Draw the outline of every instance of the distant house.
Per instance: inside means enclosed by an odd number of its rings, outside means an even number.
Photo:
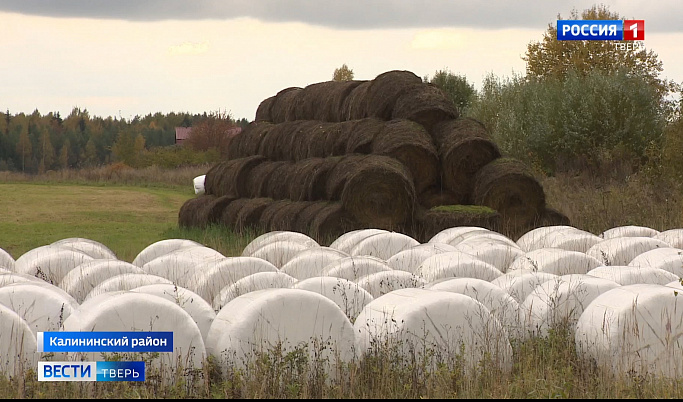
[[[192,127],[176,127],[175,130],[175,144],[181,144],[190,137],[192,129]]]

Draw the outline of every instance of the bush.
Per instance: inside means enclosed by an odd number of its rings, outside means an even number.
[[[140,163],[140,167],[158,166],[164,168],[174,168],[199,165],[209,163],[214,163],[221,160],[220,154],[216,148],[212,148],[206,151],[197,151],[190,148],[178,145],[163,147],[156,147],[143,152]]]

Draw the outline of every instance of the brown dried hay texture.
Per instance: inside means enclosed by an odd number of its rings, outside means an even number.
[[[310,158],[299,161],[293,165],[290,177],[289,198],[295,201],[314,201],[326,199],[326,186],[330,173],[344,157],[338,157],[316,158]]]
[[[270,120],[274,123],[281,123],[286,121],[295,120],[294,115],[294,105],[296,104],[296,100],[302,90],[300,87],[290,87],[282,90],[276,94],[270,109]]]
[[[278,157],[282,152],[282,143],[284,143],[289,131],[291,131],[296,123],[294,122],[287,122],[285,123],[273,124],[267,132],[263,136],[259,145],[258,154],[262,155],[270,160],[287,160]]]
[[[249,202],[250,198],[238,198],[231,202],[224,208],[220,217],[220,223],[234,230],[238,230],[241,229],[237,227],[237,218],[240,210]]]
[[[241,230],[249,228],[257,229],[261,215],[267,206],[274,202],[271,198],[249,198],[247,202],[241,207],[237,214],[235,225],[236,229]]]
[[[267,197],[267,188],[269,177],[272,173],[284,165],[290,163],[283,161],[264,161],[264,162],[253,168],[246,179],[246,183],[247,197],[252,198]]]
[[[352,120],[339,123],[338,130],[334,136],[332,135],[328,136],[325,142],[325,151],[327,156],[339,156],[348,154],[346,150],[349,139],[358,120]]]
[[[463,204],[469,197],[466,195],[461,194],[459,195],[442,188],[439,186],[433,186],[424,190],[418,194],[418,202],[421,207],[428,209],[439,206],[446,205],[456,205]]]
[[[256,155],[247,157],[220,162],[219,167],[216,171],[216,177],[214,180],[214,193],[218,196],[222,196],[226,195],[236,198],[247,197],[249,193],[247,187],[247,180],[253,169],[257,166],[266,162],[266,158],[260,155]]]
[[[416,84],[422,84],[422,79],[413,73],[408,71],[401,71],[395,70],[382,73],[372,80],[366,94],[367,110],[367,116],[374,117],[384,120],[391,120],[394,107],[396,102],[404,91]]]
[[[436,148],[430,135],[422,126],[409,120],[397,119],[384,123],[383,129],[374,137],[371,150],[373,154],[389,156],[398,160],[411,172],[416,192],[420,193],[427,188],[437,184],[440,173],[439,159]]]
[[[367,93],[372,81],[365,81],[354,87],[350,93],[344,99],[339,120],[343,121],[356,120],[368,117],[367,108]]]
[[[546,207],[541,212],[537,223],[535,224],[539,227],[544,226],[560,226],[562,225],[567,226],[571,225],[569,217],[565,215],[561,212],[557,210],[552,208]]]
[[[336,137],[339,133],[340,127],[339,123],[316,122],[313,125],[306,127],[307,134],[306,141],[300,143],[301,145],[299,149],[299,160],[307,158],[332,156],[330,154],[326,153],[325,146],[328,136]]]
[[[486,165],[476,174],[473,193],[474,204],[489,207],[496,210],[501,214],[502,224],[512,231],[516,231],[520,228],[528,226],[545,208],[545,196],[542,186],[534,177],[532,173],[521,161],[511,158],[499,158]]]
[[[346,143],[346,154],[358,153],[361,154],[368,154],[372,153],[372,147],[375,137],[385,128],[385,122],[375,118],[368,118],[358,120],[347,129],[351,130]]]
[[[309,202],[303,201],[292,201],[291,203],[283,205],[277,212],[275,212],[270,222],[270,230],[293,231],[300,212],[309,206]]]
[[[217,197],[212,195],[204,194],[197,197],[189,199],[181,206],[178,216],[178,223],[179,227],[189,228],[196,227],[205,227],[208,221],[207,216],[207,208]]]
[[[434,125],[440,122],[457,118],[459,114],[451,99],[439,88],[432,84],[427,84],[421,83],[409,86],[401,93],[395,103],[391,117],[393,119],[408,119],[422,125],[427,131],[431,131]]]
[[[234,141],[231,145],[231,151],[233,151],[235,156],[229,156],[231,159],[239,157],[243,157],[257,155],[259,154],[260,145],[262,140],[274,126],[271,122],[261,121],[259,122],[252,122],[244,129],[243,129],[239,135],[237,145]],[[235,147],[234,152],[232,147]]]
[[[276,96],[274,95],[262,101],[259,105],[257,109],[255,117],[255,121],[271,121],[271,107],[275,100]]]
[[[275,200],[289,199],[289,193],[290,179],[293,169],[293,163],[288,162],[283,164],[277,169],[272,172],[264,183],[263,190],[261,196],[271,198]]]
[[[350,167],[351,172],[344,184],[340,199],[345,210],[360,224],[382,229],[393,230],[411,219],[416,202],[416,196],[412,177],[404,165],[395,159],[389,157],[377,155],[370,155],[365,159]],[[332,176],[336,173],[339,166],[345,161],[341,161],[333,171]]]
[[[319,210],[311,222],[309,229],[308,235],[317,241],[321,244],[329,244],[335,239],[347,232],[358,228],[359,226],[339,202],[330,202]]]
[[[483,124],[471,118],[462,118],[442,122],[436,125],[432,131],[433,136],[438,148],[441,161],[441,167],[442,175],[441,179],[443,187],[456,194],[472,194],[475,174],[486,165],[501,156],[500,152],[497,146],[491,139]]]
[[[332,81],[325,81],[306,86],[297,97],[294,107],[294,119],[301,120],[330,121],[328,117],[338,106],[334,104],[334,94],[344,90],[349,85],[344,82]],[[338,112],[335,111],[335,117]]]
[[[325,121],[332,122],[341,122],[346,120],[344,113],[344,108],[346,100],[355,89],[368,81],[355,80],[347,81],[341,82],[336,86],[333,89],[325,98],[326,102],[327,116]]]
[[[273,231],[271,224],[272,219],[278,212],[281,209],[285,206],[291,204],[292,200],[282,199],[280,200],[275,200],[264,208],[259,219],[258,226],[261,230],[268,231]]]
[[[310,234],[311,225],[313,221],[319,212],[331,203],[328,201],[322,200],[320,201],[310,201],[306,202],[307,206],[300,211],[295,222],[294,223],[293,230],[302,233],[306,234]]]
[[[349,178],[358,171],[359,167],[367,160],[372,158],[372,155],[349,154],[341,157],[341,158],[334,168],[330,171],[327,179],[325,192],[327,200],[337,201],[341,199],[341,195],[345,185]]]
[[[435,235],[443,230],[454,227],[463,226],[474,226],[486,228],[493,231],[498,231],[500,227],[501,217],[499,213],[489,208],[479,206],[465,205],[449,205],[438,208],[426,209],[420,209],[410,231],[411,236],[422,243],[427,242]]]

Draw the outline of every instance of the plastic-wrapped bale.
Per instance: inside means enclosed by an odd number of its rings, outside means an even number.
[[[282,90],[277,93],[270,106],[270,120],[274,123],[281,123],[287,121],[295,120],[294,111],[294,106],[296,103],[296,99],[302,90],[300,87],[290,87]]]
[[[201,244],[191,240],[185,239],[165,239],[153,243],[143,249],[135,258],[132,262],[133,265],[141,267],[146,263],[156,258],[182,248],[188,247],[201,246]]]
[[[0,287],[0,304],[4,305],[20,315],[29,325],[34,334],[41,332],[59,331],[63,323],[78,306],[76,300],[58,287],[46,283],[42,284],[34,282],[22,282]]]
[[[514,242],[504,242],[495,238],[487,237],[487,235],[473,237],[460,243],[455,246],[456,250],[462,252],[469,254],[495,267],[500,271],[504,273],[516,258],[525,254]]]
[[[371,236],[362,240],[354,246],[349,254],[353,256],[374,256],[384,260],[387,260],[398,253],[420,244],[419,242],[411,237],[401,233],[391,232],[393,233],[382,233]]]
[[[484,243],[493,243],[505,245],[518,249],[519,249],[518,245],[510,238],[502,234],[492,231],[471,231],[462,234],[458,239],[452,240],[449,244],[455,247],[464,246],[475,246]]]
[[[428,283],[444,278],[467,277],[481,279],[487,281],[491,281],[504,274],[492,265],[480,260],[472,255],[457,251],[452,251],[435,255],[426,259],[418,268],[414,274],[422,278]]]
[[[290,231],[272,231],[259,236],[253,240],[243,249],[242,256],[251,256],[257,250],[267,244],[279,241],[287,241],[299,243],[308,247],[309,248],[318,247],[319,245],[314,239],[302,233]]]
[[[486,233],[492,231],[484,227],[474,226],[460,226],[458,227],[453,227],[444,229],[437,233],[432,237],[430,238],[429,243],[438,243],[447,244],[454,246],[465,239],[465,235],[469,233]]]
[[[585,253],[597,259],[604,265],[626,265],[637,256],[645,252],[658,248],[666,248],[670,247],[666,242],[649,237],[619,237],[601,241],[590,248]]]
[[[186,377],[182,379],[190,384],[202,380],[191,377],[196,370],[201,368],[206,356],[205,345],[200,331],[192,316],[175,303],[155,295],[133,292],[116,292],[97,296],[85,302],[66,319],[63,327],[65,331],[78,331],[82,332],[103,331],[173,331],[173,353],[160,353],[146,361],[146,371],[147,375],[157,372],[163,384],[172,384],[178,381],[178,376]],[[79,360],[94,361],[101,357],[99,353],[90,352],[88,353],[68,353],[68,360]],[[127,358],[123,353],[123,360],[130,360],[132,356]]]
[[[474,278],[447,278],[433,282],[426,287],[427,289],[457,293],[471,297],[484,305],[500,322],[506,329],[512,339],[520,339],[523,329],[520,322],[520,308],[519,303],[506,292],[499,287],[487,281]]]
[[[600,266],[588,271],[587,275],[608,279],[623,285],[642,284],[650,284],[665,285],[679,278],[678,276],[668,271],[662,269],[649,267],[613,266]]]
[[[214,299],[212,305],[215,311],[219,311],[231,301],[240,296],[251,292],[265,289],[282,288],[289,288],[297,282],[295,278],[280,272],[261,272],[249,275],[223,288]]]
[[[271,121],[270,110],[275,99],[275,96],[270,96],[272,97],[267,98],[260,103],[257,109],[255,116],[255,121],[259,122],[262,121]]]
[[[283,266],[297,254],[314,246],[310,246],[294,241],[283,240],[279,241],[271,242],[254,251],[251,256],[263,259],[269,262],[279,268]]]
[[[37,282],[41,284],[48,283],[40,279],[30,275],[13,272],[0,272],[0,287],[6,286],[10,284],[16,283],[31,282]]]
[[[492,140],[483,124],[471,118],[463,118],[444,121],[436,125],[432,132],[440,156],[442,173],[441,181],[444,188],[456,195],[465,203],[469,203],[475,184],[475,179],[477,172],[501,156],[500,152],[497,146]],[[525,185],[526,177],[531,177],[524,169],[516,168],[514,173],[523,173],[523,178],[514,179]],[[504,172],[491,172],[495,177]],[[530,189],[537,193],[538,189],[532,187]]]
[[[251,228],[257,228],[259,224],[260,218],[265,208],[273,202],[275,201],[269,198],[248,198],[246,202],[241,207],[237,213],[234,227],[240,230]]]
[[[595,361],[598,366],[609,369],[618,375],[663,377],[674,379],[683,376],[683,350],[680,346],[680,338],[683,333],[683,298],[676,295],[672,288],[659,285],[639,285],[619,286],[602,294],[590,303],[578,320],[576,327],[576,346],[579,357],[586,361]]]
[[[366,93],[367,105],[367,115],[384,120],[391,120],[396,102],[403,93],[417,84],[425,85],[420,77],[409,71],[403,71],[395,70],[380,74],[371,81]]]
[[[509,226],[512,231],[519,231],[531,223],[541,212],[545,205],[545,195],[542,187],[527,167],[520,161],[510,158],[499,158],[483,166],[475,175],[472,197],[474,204],[487,206],[499,212],[502,216],[504,228]]]
[[[416,218],[411,231],[415,238],[421,241],[427,241],[440,232],[450,228],[459,227],[477,226],[484,227],[488,229],[495,230],[500,227],[501,215],[497,212],[487,207],[470,205],[446,205],[434,207],[429,210],[421,210],[416,213]]]
[[[447,244],[437,243],[428,243],[426,244],[420,244],[395,254],[388,259],[387,260],[387,264],[393,269],[414,273],[421,263],[428,258],[434,255],[457,250],[454,247]]]
[[[660,232],[654,229],[648,227],[632,225],[622,226],[612,228],[605,231],[599,236],[605,239],[609,239],[621,237],[653,237],[660,233]]]
[[[352,281],[356,281],[365,276],[375,273],[385,271],[392,271],[385,261],[375,257],[367,256],[357,256],[353,257],[346,257],[335,261],[324,267],[321,276],[328,276],[341,278]]]
[[[132,292],[148,294],[158,296],[170,301],[178,305],[189,314],[197,325],[201,333],[202,337],[205,341],[212,322],[216,315],[210,304],[197,294],[185,288],[169,284],[152,284],[131,289]]]
[[[428,131],[432,131],[433,127],[442,122],[457,119],[459,114],[452,100],[440,88],[435,85],[422,83],[412,85],[405,89],[399,96],[395,103],[392,113],[392,119],[408,119],[417,123],[425,127]]]
[[[20,378],[25,375],[26,371],[30,369],[36,370],[38,366],[39,355],[37,349],[36,337],[27,323],[21,316],[4,305],[0,305],[0,375],[10,378]]]
[[[278,272],[278,269],[272,264],[267,261],[260,258],[244,256],[238,257],[229,257],[214,263],[209,262],[198,266],[192,279],[188,281],[188,288],[198,294],[206,301],[211,304],[216,297],[223,288],[232,284],[245,277],[256,273],[265,272]]]
[[[0,248],[0,267],[7,269],[10,271],[14,271],[15,261],[13,257],[6,251],[4,249]]]
[[[84,253],[95,259],[115,259],[117,258],[114,252],[102,243],[90,239],[82,238],[66,238],[52,243],[52,245],[73,249]]]
[[[219,363],[221,367],[245,368],[252,362],[266,355],[273,359],[274,352],[282,352],[284,356],[295,351],[304,352],[312,371],[320,370],[330,378],[334,377],[340,364],[347,364],[355,358],[354,347],[354,330],[349,320],[335,303],[322,295],[309,291],[297,289],[268,289],[248,293],[237,298],[221,309],[211,327],[207,341],[207,350]]]
[[[383,271],[361,277],[356,282],[372,295],[375,298],[395,290],[406,288],[422,288],[426,283],[423,279],[411,273],[404,271],[390,270],[392,271]]]
[[[237,159],[233,159],[217,163],[207,173],[207,184],[206,193],[218,196],[229,196],[233,198],[238,198],[247,197],[249,194],[247,187],[247,179],[254,168],[267,160],[262,155],[255,155]],[[211,182],[211,187],[208,186]]]
[[[683,250],[676,248],[657,248],[641,254],[635,257],[628,265],[635,267],[647,267],[661,269],[670,272],[679,277],[683,277]]]
[[[193,180],[193,185],[194,191],[196,195],[203,194],[205,193],[205,184],[204,186],[206,175],[202,175],[195,177]]]
[[[527,335],[547,337],[550,329],[557,328],[566,328],[574,335],[576,323],[583,312],[596,297],[605,292],[620,286],[620,284],[608,279],[593,277],[589,275],[577,274],[571,274],[554,278],[539,285],[528,295],[522,304],[521,308],[524,326],[528,330]]]
[[[544,236],[528,246],[529,251],[540,248],[559,248],[570,251],[577,251],[585,253],[592,247],[598,243],[605,240],[589,232],[570,227],[551,231]]]
[[[585,274],[592,269],[603,264],[596,259],[583,253],[575,251],[570,251],[554,248],[543,248],[530,251],[516,258],[508,268],[506,272],[522,269],[533,271],[550,273],[557,275],[580,274]]]
[[[354,326],[357,338],[357,350],[363,354],[381,353],[377,345],[386,345],[397,352],[399,356],[390,356],[408,364],[412,362],[426,367],[428,371],[436,370],[438,365],[444,364],[451,370],[461,370],[467,375],[476,375],[479,367],[495,365],[504,372],[509,372],[512,368],[512,350],[508,338],[508,334],[501,324],[484,305],[468,296],[455,293],[422,289],[400,289],[375,299],[367,305],[356,319]]]
[[[672,247],[683,249],[683,229],[672,229],[670,230],[664,231],[654,236],[655,239],[661,240],[667,243]]]
[[[180,208],[178,216],[178,226],[186,228],[198,227],[202,228],[209,224],[208,213],[215,204],[217,196],[205,194],[198,197],[188,199]]]
[[[93,260],[90,256],[78,250],[51,245],[34,248],[17,259],[15,263],[15,272],[38,277],[51,284],[58,284],[69,271],[82,263]]]
[[[148,274],[138,274],[126,273],[113,276],[103,281],[94,287],[83,300],[83,304],[94,298],[105,294],[131,290],[138,287],[155,284],[174,284],[166,278],[160,276]]]
[[[329,247],[314,247],[302,251],[297,254],[285,264],[281,267],[280,271],[298,280],[301,280],[313,277],[318,277],[322,274],[323,268],[333,262],[349,256],[349,254],[343,252]]]
[[[338,305],[348,318],[353,322],[358,315],[367,304],[373,300],[373,297],[364,289],[356,283],[345,279],[334,277],[312,277],[296,282],[292,288],[310,291],[320,294],[328,298]]]
[[[91,290],[101,282],[113,276],[126,273],[130,273],[145,274],[144,270],[136,265],[123,261],[110,259],[102,260],[99,259],[86,262],[76,267],[67,273],[61,281],[58,286],[69,294],[80,304]]]
[[[344,121],[357,120],[369,117],[367,104],[368,102],[368,91],[373,81],[366,81],[353,88],[344,100],[341,111],[340,120]]]
[[[216,250],[203,246],[196,246],[198,247],[183,248],[161,256],[147,263],[141,268],[148,274],[161,276],[178,285],[188,287],[188,280],[192,279],[198,266],[207,263],[217,262],[227,258]]]
[[[333,239],[350,230],[356,229],[360,226],[349,211],[339,202],[330,202],[319,210],[313,218],[309,227],[309,234],[323,243],[327,243]]]
[[[359,229],[347,232],[341,235],[330,244],[330,248],[336,249],[346,253],[350,253],[353,248],[357,244],[364,239],[371,236],[382,233],[389,233],[387,230],[374,228],[376,229]]]
[[[543,244],[543,239],[551,232],[562,230],[578,230],[578,229],[565,225],[555,225],[551,226],[545,226],[536,228],[529,231],[522,235],[517,241],[518,246],[524,251],[528,252],[540,248],[546,248]]]
[[[527,296],[535,290],[537,286],[547,281],[559,277],[556,275],[543,272],[535,272],[523,270],[516,270],[499,277],[491,281],[492,284],[498,286],[520,303],[524,302]]]

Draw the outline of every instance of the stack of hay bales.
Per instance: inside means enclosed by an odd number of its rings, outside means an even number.
[[[321,82],[303,88],[289,87],[262,101],[256,112],[256,120],[233,139],[227,160],[217,164],[206,173],[205,194],[187,202],[179,211],[180,226],[202,226],[218,222],[237,229],[252,227],[264,230],[295,230],[319,239],[335,237],[348,230],[370,227],[407,232],[424,242],[444,228],[461,225],[481,226],[516,236],[540,224],[565,224],[568,220],[560,213],[546,208],[543,190],[523,162],[503,157],[482,124],[472,119],[459,117],[454,105],[441,90],[408,71],[388,71],[369,81]]]

